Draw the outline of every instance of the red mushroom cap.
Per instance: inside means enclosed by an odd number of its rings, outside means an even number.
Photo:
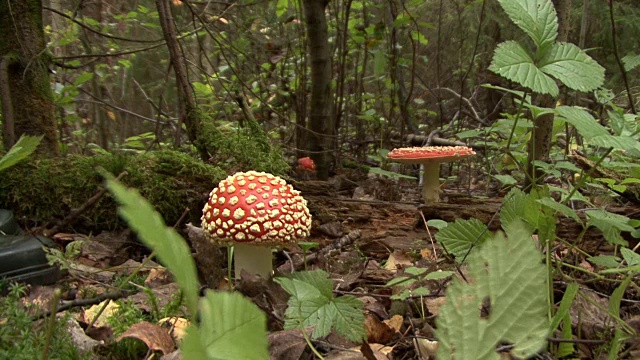
[[[314,161],[309,157],[302,157],[304,158],[299,158],[297,162],[298,162],[297,168],[298,170],[307,171],[315,171],[316,169]]]
[[[262,172],[249,171],[234,174],[221,181],[217,187],[211,191],[209,200],[203,210],[202,227],[206,236],[215,243],[236,242],[242,243],[251,242],[270,246],[294,242],[309,236],[311,224],[311,217],[304,198],[282,179],[274,175]]]
[[[472,156],[476,154],[472,148],[464,146],[429,146],[427,147],[418,147],[396,148],[387,154],[387,158],[397,162],[417,164],[429,162],[448,162],[460,160],[466,157]]]

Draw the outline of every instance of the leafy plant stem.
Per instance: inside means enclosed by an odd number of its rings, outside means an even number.
[[[53,294],[53,297],[51,301],[51,314],[48,323],[47,329],[43,351],[42,356],[42,360],[47,360],[50,347],[55,327],[57,309],[61,296],[61,289],[56,289]]]
[[[299,321],[300,325],[300,329],[305,340],[307,344],[313,352],[319,359],[323,360],[325,359],[319,352],[312,343],[305,329],[303,324],[304,324],[302,317],[301,309],[300,308],[302,304],[298,307]]]
[[[591,174],[604,160],[611,152],[613,149],[613,147],[609,147],[604,153],[589,170],[585,173],[584,168],[580,174],[580,179],[578,183],[574,185],[574,186],[567,196],[563,202],[569,201],[578,189],[584,186],[587,177],[591,175]]]
[[[609,14],[611,25],[611,31],[612,39],[613,51],[615,58],[620,70],[625,87],[631,109],[634,114],[637,114],[634,103],[632,92],[631,92],[626,72],[623,64],[619,56],[617,42],[617,38],[616,29],[613,11],[613,1],[608,1],[609,9]]]
[[[602,275],[596,273],[565,262],[561,261],[557,263],[563,267],[566,267],[571,269],[585,273],[590,275],[597,279],[602,280],[604,279]]]

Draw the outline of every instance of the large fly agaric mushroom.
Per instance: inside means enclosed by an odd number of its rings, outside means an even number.
[[[440,164],[444,162],[455,162],[474,155],[475,153],[472,148],[464,146],[429,146],[425,147],[419,147],[397,148],[388,153],[387,158],[396,162],[411,164],[420,164],[424,165],[423,180],[423,200],[427,203],[434,203],[440,201],[440,186],[439,182],[440,168]]]
[[[234,245],[234,266],[236,279],[241,276],[242,270],[267,278],[271,277],[272,267],[271,247],[296,242],[310,234],[311,218],[306,201],[301,195],[282,179],[274,175],[262,172],[249,171],[236,173],[221,181],[218,186],[211,191],[209,200],[203,209],[202,226],[205,235],[214,243]]]

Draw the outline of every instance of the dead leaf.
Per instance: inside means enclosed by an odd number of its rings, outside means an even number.
[[[151,351],[161,351],[164,355],[173,352],[175,348],[175,344],[172,338],[165,329],[159,326],[143,321],[132,326],[116,339],[116,343],[125,338],[132,338],[140,340],[144,342]]]
[[[439,309],[440,309],[442,305],[444,305],[446,298],[443,296],[439,297],[433,298],[426,298],[425,300],[425,304],[430,313],[434,315],[438,315],[439,313]]]
[[[411,266],[413,265],[413,257],[409,254],[403,251],[394,251],[388,258],[384,267],[384,269],[392,271],[396,271],[401,268]]]
[[[153,268],[150,272],[144,282],[144,285],[150,288],[156,288],[160,286],[168,284],[173,282],[173,277],[169,271],[164,268]]]
[[[608,300],[590,291],[579,292],[581,296],[576,296],[570,308],[569,313],[571,317],[573,327],[582,334],[582,339],[601,339],[604,333],[608,333],[613,331],[614,321],[607,313],[608,305]],[[585,297],[589,298],[588,301]]]
[[[72,318],[68,318],[66,326],[66,331],[70,334],[73,345],[82,352],[88,352],[93,351],[97,347],[105,343],[103,341],[99,341],[92,338],[87,335],[79,324],[78,321]]]
[[[83,318],[85,323],[90,323],[105,303],[107,304],[103,311],[97,319],[93,324],[94,327],[101,327],[105,326],[108,327],[107,319],[111,316],[118,310],[119,306],[118,304],[109,299],[97,304],[92,306],[84,311]]]
[[[427,248],[425,248],[420,250],[420,254],[423,259],[435,261],[437,258],[436,254],[433,249]]]
[[[365,317],[365,328],[367,336],[368,343],[388,343],[393,340],[397,336],[397,332],[386,324],[380,321],[375,315],[368,313]]]
[[[180,317],[168,317],[159,320],[158,325],[168,329],[171,336],[177,341],[181,341],[186,334],[186,330],[190,323],[187,319]]]
[[[297,360],[301,358],[303,353],[307,346],[307,344],[300,329],[293,329],[287,330],[273,332],[268,335],[270,359],[289,360]],[[312,331],[308,330],[307,332],[310,337]]]
[[[169,302],[173,300],[176,295],[180,292],[179,286],[175,283],[170,283],[165,285],[164,285],[151,289],[155,297],[157,304],[158,308],[164,308]],[[150,304],[149,298],[149,294],[145,292],[140,292],[136,294],[129,297],[128,298],[135,306],[143,311],[152,312],[153,310]]]
[[[346,350],[342,350],[334,351],[330,352],[325,358],[327,360],[361,360],[365,358],[364,355],[360,349],[360,347],[353,347]],[[382,344],[372,343],[373,344],[368,344],[374,355],[376,360],[387,360],[391,359],[391,354],[394,348],[390,346],[386,346]]]
[[[388,319],[383,321],[386,325],[393,329],[397,332],[400,332],[400,330],[403,324],[404,319],[402,315],[395,315]]]
[[[437,341],[432,341],[428,339],[424,338],[414,338],[414,344],[416,351],[419,355],[421,360],[426,360],[435,359],[436,354],[439,344]]]

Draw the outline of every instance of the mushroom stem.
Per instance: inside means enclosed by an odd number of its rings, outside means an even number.
[[[248,273],[260,275],[265,279],[270,279],[272,272],[272,259],[271,248],[268,246],[263,246],[252,244],[236,243],[234,246],[234,264],[235,278],[240,279],[243,270],[247,271]]]
[[[423,189],[422,193],[425,203],[436,203],[440,202],[440,181],[439,177],[440,171],[440,163],[432,161],[432,162],[424,162],[423,183]]]

